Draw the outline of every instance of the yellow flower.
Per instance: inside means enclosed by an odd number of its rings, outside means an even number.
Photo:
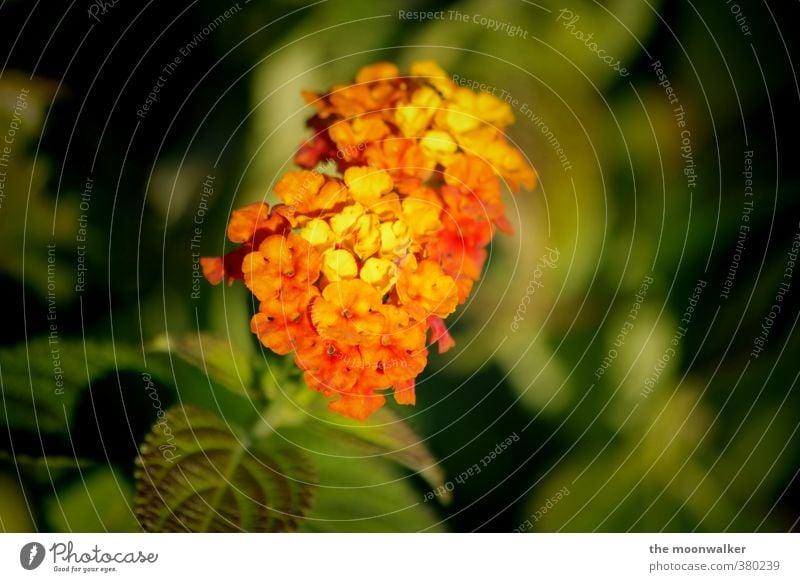
[[[535,170],[531,167],[521,152],[511,146],[504,140],[495,140],[486,149],[485,156],[492,165],[494,170],[507,180],[512,191],[516,191],[521,186],[529,190],[535,187],[537,176]]]
[[[510,104],[487,92],[481,92],[471,101],[472,111],[482,120],[498,127],[503,128],[514,123],[515,119]]]
[[[364,259],[373,255],[380,249],[381,241],[380,218],[374,214],[364,214],[358,218],[356,225],[355,236],[355,241],[353,245],[353,250],[360,259]]]
[[[486,124],[502,128],[514,122],[514,117],[510,105],[487,92],[477,94],[466,88],[458,88],[447,102],[446,107],[438,112],[436,116],[436,121],[439,126],[455,134],[465,133],[477,129]]]
[[[379,62],[364,67],[360,69],[356,76],[356,83],[365,83],[373,81],[396,78],[400,75],[399,70],[395,64],[388,62]]]
[[[327,249],[322,256],[322,272],[330,282],[336,282],[344,280],[354,279],[358,274],[358,266],[353,256],[349,251],[342,249]]]
[[[357,203],[344,208],[337,214],[330,218],[330,226],[340,241],[350,234],[355,230],[358,220],[364,213],[364,208],[361,204]]]
[[[447,99],[457,87],[447,75],[434,61],[429,60],[421,61],[413,62],[410,69],[412,76],[419,77],[423,77],[442,95]]]
[[[375,203],[385,194],[389,193],[393,187],[393,182],[391,176],[383,170],[377,170],[365,166],[363,167],[352,167],[347,169],[344,175],[344,179],[355,201],[360,203],[368,207]]]
[[[404,223],[409,225],[415,237],[420,237],[435,232],[441,228],[442,224],[440,218],[441,208],[427,200],[409,197],[403,200],[402,205],[402,215]]]
[[[394,121],[404,136],[415,137],[422,135],[436,112],[442,101],[438,93],[432,87],[424,86],[415,91],[409,104],[401,105],[396,109]]]
[[[316,218],[307,223],[300,233],[302,237],[318,250],[322,250],[331,246],[335,240],[335,234],[325,220]]]
[[[368,259],[364,264],[359,275],[360,279],[377,289],[381,295],[386,294],[392,287],[395,283],[397,278],[397,267],[392,261],[373,257]]]
[[[430,159],[446,165],[450,159],[459,147],[448,132],[436,130],[432,130],[425,133],[420,145],[426,156]]]
[[[464,133],[479,127],[481,120],[475,114],[474,102],[475,98],[475,94],[467,88],[458,88],[453,95],[453,101],[448,103],[446,108],[441,111],[437,114],[437,123],[443,128],[454,133]]]
[[[381,254],[385,257],[401,257],[407,254],[412,241],[411,233],[407,225],[401,219],[393,222],[385,222],[380,225],[381,239]]]
[[[383,196],[374,204],[369,209],[378,216],[381,221],[385,221],[398,219],[402,212],[400,199],[396,193],[392,192]]]

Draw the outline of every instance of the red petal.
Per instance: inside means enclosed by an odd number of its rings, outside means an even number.
[[[437,316],[430,316],[426,319],[432,332],[432,336],[431,339],[432,343],[439,342],[438,350],[439,354],[444,353],[456,345],[455,341],[449,333],[442,319]]]

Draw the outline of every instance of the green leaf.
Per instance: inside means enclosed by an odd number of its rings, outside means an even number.
[[[234,432],[226,422],[209,412],[192,406],[170,408],[146,437],[137,462],[136,480],[137,488],[137,517],[145,530],[159,532],[274,532],[295,530],[310,506],[316,475],[312,464],[301,450],[268,438],[253,444]]]
[[[303,522],[301,531],[326,532],[395,532],[444,531],[435,506],[431,502],[425,503],[423,488],[393,461],[381,456],[363,456],[363,445],[351,439],[342,439],[340,431],[335,437],[322,435],[311,426],[318,421],[310,421],[304,425],[281,428],[280,433],[287,441],[302,447],[311,456],[319,474],[319,486],[315,493],[315,503]]]
[[[73,480],[65,488],[60,490],[46,501],[45,508],[52,530],[63,532],[129,532],[141,530],[135,518],[132,502],[134,491],[130,483],[116,471],[109,467],[104,467],[84,475],[82,479]]]
[[[341,450],[341,445],[346,444],[361,457],[379,457],[396,463],[410,470],[425,480],[433,490],[445,484],[445,474],[421,437],[403,420],[398,417],[389,409],[385,407],[372,414],[367,424],[355,421],[328,412],[316,414],[330,422],[310,421],[303,425],[303,430],[319,438],[319,452],[334,455]],[[450,500],[450,493],[439,498],[445,503]]]
[[[19,472],[26,483],[30,480],[50,486],[53,481],[58,479],[62,476],[80,469],[87,470],[96,466],[96,462],[89,459],[65,456],[49,455],[45,457],[37,457],[25,455],[13,455],[5,451],[0,451],[0,467],[8,466]]]
[[[253,388],[254,376],[252,368],[249,362],[247,353],[228,342],[208,333],[200,332],[196,334],[187,335],[177,339],[162,337],[156,340],[150,348],[156,352],[170,352],[188,364],[197,368],[217,383],[235,394],[252,398],[259,398],[261,393]]]
[[[50,433],[67,433],[77,404],[89,382],[89,378],[93,379],[117,370],[128,369],[142,369],[141,356],[131,348],[117,344],[113,350],[106,344],[59,338],[55,336],[52,341],[45,337],[35,339],[28,343],[0,350],[0,424],[16,429]]]
[[[17,532],[21,533],[30,532],[36,529],[28,509],[27,500],[17,476],[0,472],[0,490],[2,494],[0,498],[0,533],[12,533]]]

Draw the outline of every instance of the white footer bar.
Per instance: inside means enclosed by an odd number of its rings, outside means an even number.
[[[0,580],[49,580],[53,579],[129,581],[176,579],[202,575],[202,580],[249,580],[322,580],[329,582],[444,580],[589,580],[638,581],[701,580],[800,581],[800,536],[791,534],[307,534],[0,534]]]

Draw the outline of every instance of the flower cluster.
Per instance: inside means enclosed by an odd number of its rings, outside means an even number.
[[[232,212],[227,237],[240,247],[223,258],[203,258],[202,266],[209,282],[242,279],[261,304],[250,325],[265,346],[280,355],[292,353],[308,385],[331,399],[330,409],[347,416],[363,420],[386,402],[379,390],[391,388],[398,404],[415,404],[415,378],[426,366],[429,343],[438,343],[440,353],[455,345],[443,322],[464,301],[480,276],[494,230],[510,231],[501,198],[501,177],[512,190],[533,188],[537,176],[522,154],[508,143],[502,129],[514,121],[510,106],[491,95],[456,86],[434,62],[416,62],[405,77],[389,62],[361,68],[353,84],[337,86],[324,94],[305,92],[305,100],[317,111],[308,123],[315,133],[299,150],[294,161],[303,169],[286,173],[273,188],[281,204],[257,203]],[[315,168],[332,160],[337,164],[337,175],[326,175]]]

